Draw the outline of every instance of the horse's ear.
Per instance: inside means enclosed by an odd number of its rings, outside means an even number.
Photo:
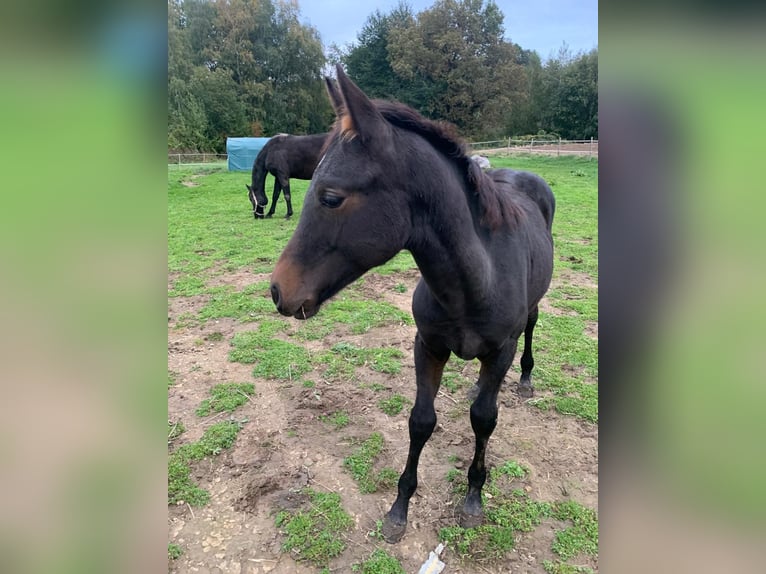
[[[341,132],[351,137],[359,137],[362,142],[366,143],[375,135],[381,133],[381,126],[387,125],[384,119],[370,99],[348,78],[341,65],[337,64],[336,68],[340,93],[345,104],[345,109],[341,119]]]
[[[333,79],[328,77],[325,77],[326,88],[336,115],[342,116],[344,112],[344,103],[341,95]]]

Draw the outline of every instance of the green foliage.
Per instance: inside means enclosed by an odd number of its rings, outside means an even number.
[[[363,574],[406,574],[400,562],[393,556],[384,550],[380,549],[375,549],[369,558],[360,564],[354,564],[352,567],[352,572]]]
[[[184,432],[185,432],[185,428],[182,422],[180,420],[174,422],[168,421],[168,443],[170,443]]]
[[[228,355],[231,361],[249,364],[256,363],[253,372],[254,376],[275,379],[291,380],[311,370],[310,354],[304,347],[272,337],[275,333],[285,328],[285,323],[278,321],[262,321],[257,331],[242,332],[235,335],[231,343],[233,348]]]
[[[395,416],[401,412],[405,404],[409,403],[408,399],[399,394],[395,394],[387,399],[382,399],[378,401],[379,408],[386,414],[390,416]]]
[[[168,543],[168,555],[169,559],[174,560],[178,559],[183,553],[183,549],[178,545],[173,543]]]
[[[203,506],[209,501],[209,493],[192,482],[190,475],[191,471],[189,463],[201,460],[208,456],[217,456],[222,450],[232,446],[237,435],[241,428],[241,424],[233,421],[226,421],[209,426],[199,441],[181,446],[170,455],[168,463],[168,503],[172,504],[183,501],[193,506]]]
[[[598,551],[598,523],[595,511],[585,507],[574,501],[566,501],[554,505],[553,517],[563,521],[572,521],[572,526],[556,533],[554,542],[552,546],[553,551],[565,560],[573,557],[581,553],[596,555]]]
[[[250,322],[259,320],[274,315],[274,306],[269,293],[269,283],[265,281],[247,287],[241,291],[233,291],[229,288],[219,288],[211,291],[210,301],[201,309],[198,315],[200,319],[205,320],[227,317],[235,318],[242,322]]]
[[[597,136],[598,51],[573,55],[565,49],[542,65],[540,55],[504,39],[504,15],[494,4],[481,2],[440,2],[416,14],[406,5],[397,6],[387,13],[375,12],[369,16],[355,43],[339,55],[353,80],[372,97],[392,98],[407,103],[428,117],[445,120],[456,125],[461,133],[475,139],[489,139],[510,134],[533,134],[536,139],[548,138],[583,139]]]
[[[375,348],[362,348],[346,342],[338,342],[330,350],[319,357],[318,362],[328,365],[323,376],[328,379],[333,380],[348,379],[353,378],[356,367],[367,366],[373,370],[388,374],[398,374],[402,368],[399,359],[403,357],[403,353],[399,350],[391,347]]]
[[[381,489],[389,488],[395,484],[398,479],[398,474],[393,469],[384,468],[375,474],[373,466],[383,447],[383,439],[382,434],[375,432],[365,441],[348,457],[344,459],[343,465],[351,474],[355,481],[359,484],[360,492],[365,493],[371,493]]]
[[[325,59],[321,42],[314,28],[301,24],[296,4],[265,0],[253,2],[168,2],[168,147],[182,150],[224,150],[226,135],[257,135],[282,132],[299,133],[316,133],[326,130],[332,121],[331,110],[321,79]]]
[[[348,413],[342,410],[336,412],[331,415],[326,415],[321,417],[321,420],[326,423],[333,425],[337,431],[345,427],[349,424],[350,420]]]
[[[204,400],[195,413],[199,416],[207,416],[213,413],[217,413],[225,411],[231,412],[241,405],[245,404],[254,393],[254,385],[251,383],[227,383],[214,386],[211,390],[212,398]]]
[[[551,574],[594,574],[594,571],[588,567],[571,565],[567,563],[559,561],[553,562],[545,559],[542,564],[546,573]]]
[[[285,537],[282,547],[282,552],[290,552],[299,560],[306,560],[318,566],[326,566],[331,559],[341,554],[347,545],[341,540],[342,534],[353,526],[353,520],[341,507],[339,494],[318,492],[311,489],[304,489],[304,494],[309,498],[309,509],[294,512],[282,511],[277,514],[275,523]]]

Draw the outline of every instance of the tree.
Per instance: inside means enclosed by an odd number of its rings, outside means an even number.
[[[326,60],[316,28],[300,25],[297,2],[286,0],[168,0],[168,146],[174,149],[223,151],[226,136],[269,135],[280,132],[314,133],[326,130],[332,121],[332,110],[325,95],[321,72]]]
[[[429,9],[418,14],[414,25],[392,29],[389,35],[388,52],[392,69],[399,77],[413,83],[413,99],[418,99],[417,108],[431,117],[452,122],[466,135],[497,133],[501,130],[508,109],[521,99],[525,85],[524,69],[517,61],[517,48],[504,39],[503,14],[492,0],[439,0]]]

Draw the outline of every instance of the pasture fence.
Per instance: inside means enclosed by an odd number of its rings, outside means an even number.
[[[472,153],[480,153],[490,155],[496,155],[526,153],[548,155],[577,155],[592,158],[598,158],[598,140],[593,138],[588,140],[542,139],[514,139],[510,137],[498,140],[475,142],[468,142],[467,144]],[[205,166],[210,167],[225,166],[228,158],[227,154],[208,152],[200,152],[196,153],[168,153],[168,167],[173,168]]]
[[[469,148],[475,153],[483,153],[491,155],[502,154],[524,153],[548,155],[574,155],[585,156],[589,158],[598,157],[598,140],[594,138],[587,140],[566,140],[561,138],[552,140],[550,138],[530,139],[514,139],[510,137],[498,140],[468,143]]]
[[[227,154],[223,154],[212,152],[182,153],[172,153],[168,152],[168,167],[173,168],[201,166],[213,166],[224,165],[228,158]]]

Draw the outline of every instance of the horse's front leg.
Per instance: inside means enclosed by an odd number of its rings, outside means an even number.
[[[421,452],[436,426],[436,415],[434,407],[434,400],[439,388],[444,367],[451,353],[446,348],[437,350],[427,348],[419,333],[415,340],[414,356],[415,360],[417,390],[415,403],[411,411],[409,422],[410,445],[406,465],[398,483],[398,495],[390,510],[385,516],[382,531],[385,540],[390,543],[397,543],[406,531],[409,502],[417,487],[417,468]]]
[[[461,526],[468,528],[479,526],[483,520],[483,513],[481,493],[487,475],[485,463],[485,457],[488,441],[497,424],[497,398],[500,386],[513,360],[517,344],[517,340],[509,340],[502,348],[488,356],[481,359],[481,367],[478,386],[479,393],[470,410],[471,423],[475,436],[475,451],[472,463],[468,471],[468,490],[462,511],[459,517]]]
[[[266,215],[267,218],[271,218],[274,214],[279,196],[282,189],[279,180],[279,176],[275,177],[275,181],[273,190],[271,207]]]

